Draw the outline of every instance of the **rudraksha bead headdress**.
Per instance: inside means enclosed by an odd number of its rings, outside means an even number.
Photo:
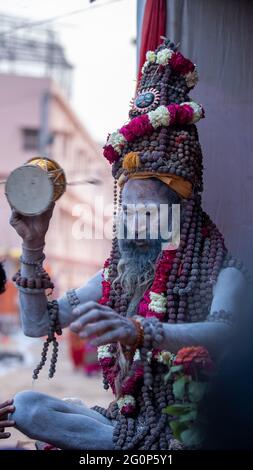
[[[167,184],[181,196],[187,199],[194,192],[202,191],[202,155],[195,123],[205,115],[202,106],[191,100],[188,94],[197,82],[197,75],[196,66],[189,60],[184,57],[169,40],[165,40],[163,44],[154,52],[147,52],[147,59],[143,67],[142,77],[138,85],[135,98],[132,100],[128,123],[108,136],[107,144],[104,148],[104,155],[112,164],[112,172],[121,187],[128,178],[139,178],[156,177]]]

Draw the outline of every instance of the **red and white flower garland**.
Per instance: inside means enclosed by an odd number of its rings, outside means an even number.
[[[179,52],[173,50],[169,48],[164,48],[156,53],[153,51],[148,51],[146,55],[146,61],[143,66],[142,73],[145,71],[146,67],[150,64],[156,64],[163,67],[169,65],[175,73],[185,76],[184,77],[188,88],[193,88],[198,81],[198,76],[197,69],[196,65],[186,58]]]
[[[130,142],[132,142],[138,138],[151,133],[156,129],[162,126],[166,127],[177,124],[182,125],[195,123],[204,117],[203,106],[193,101],[177,104],[169,104],[167,107],[162,105],[153,110],[148,113],[133,118],[130,122],[108,136],[107,142],[104,148],[104,155],[110,163],[116,162],[120,157],[126,145]]]
[[[169,273],[171,269],[176,251],[174,250],[164,250],[161,255],[160,259],[157,264],[156,272],[152,286],[145,294],[139,305],[138,314],[146,318],[151,317],[155,317],[162,321],[164,320],[167,308],[166,305],[166,285]],[[121,392],[121,396],[117,401],[121,413],[129,416],[134,414],[136,410],[135,395],[142,383],[143,375],[143,367],[140,356],[139,350],[136,350],[133,360],[133,374],[125,379],[122,384]],[[114,394],[116,393],[115,386],[115,380],[119,372],[119,365],[117,359],[118,353],[116,344],[112,343],[98,347],[98,359],[104,374],[108,381]],[[98,303],[105,304],[109,301],[110,290],[111,286],[108,276],[110,261],[108,258],[104,265],[102,286],[103,284],[103,295]],[[173,357],[169,352],[155,350],[150,352],[150,356],[149,361],[154,360],[161,363],[168,364],[168,356]]]

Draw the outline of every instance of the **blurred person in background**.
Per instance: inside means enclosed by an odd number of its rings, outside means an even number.
[[[5,428],[8,427],[12,427],[16,424],[14,420],[7,419],[9,414],[15,411],[15,407],[13,405],[13,400],[9,400],[3,403],[0,403],[0,439],[4,439],[9,438],[11,434],[9,432],[5,432]],[[6,280],[7,282],[6,274],[2,263],[0,261],[0,294],[2,294],[5,290]]]
[[[82,339],[77,335],[70,330],[68,333],[69,345],[70,355],[73,365],[75,369],[82,369],[87,376],[91,376],[98,373],[100,371],[100,367],[98,362],[97,353],[97,348],[88,341]]]
[[[0,262],[0,294],[2,294],[5,290],[6,283],[7,281],[6,275],[2,262]]]

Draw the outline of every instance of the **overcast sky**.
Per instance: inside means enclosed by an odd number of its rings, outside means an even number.
[[[92,4],[87,0],[0,0],[0,12],[22,16],[34,20],[41,20],[46,19],[84,8],[83,12],[65,17],[52,23],[54,27],[59,33],[62,43],[65,47],[68,59],[75,67],[73,85],[72,104],[83,123],[97,141],[103,144],[108,133],[123,125],[127,118],[129,107],[129,103],[135,89],[136,69],[136,49],[131,42],[136,36],[136,0],[98,0]]]

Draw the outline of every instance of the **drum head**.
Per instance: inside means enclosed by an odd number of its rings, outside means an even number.
[[[37,215],[45,212],[53,201],[53,184],[45,171],[38,167],[31,165],[27,165],[15,169],[9,176],[7,180],[5,189],[7,198],[10,205],[13,208],[19,213],[29,216]]]

